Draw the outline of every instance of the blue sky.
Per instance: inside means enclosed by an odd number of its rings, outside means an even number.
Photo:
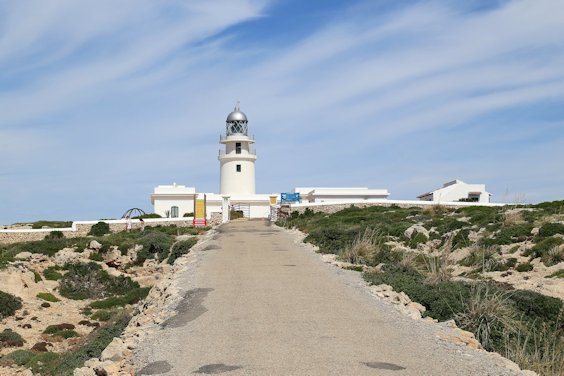
[[[296,186],[364,186],[390,189],[392,199],[411,199],[454,178],[485,184],[496,202],[533,201],[564,199],[564,2],[560,0],[471,1],[408,1],[376,0],[336,1],[228,0],[220,1],[86,0],[0,1],[0,223],[45,219],[91,219],[119,217],[127,208],[138,207],[151,211],[149,196],[155,185],[177,183],[196,187],[198,191],[217,192],[219,183],[218,137],[224,130],[224,120],[238,99],[250,120],[249,126],[257,141],[257,190],[261,193],[287,191]]]

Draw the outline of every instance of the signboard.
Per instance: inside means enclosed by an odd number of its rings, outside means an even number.
[[[281,202],[284,203],[299,202],[301,201],[300,194],[301,193],[281,193]]]
[[[195,197],[194,204],[194,214],[193,225],[198,227],[199,226],[207,226],[206,213],[206,198],[205,194],[199,194]]]

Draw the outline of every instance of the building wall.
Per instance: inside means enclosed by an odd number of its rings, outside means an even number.
[[[439,189],[433,192],[433,200],[438,202],[445,201],[451,202],[452,201],[458,201],[461,199],[468,198],[469,192],[481,192],[481,194],[478,202],[483,203],[489,203],[489,195],[486,193],[484,184],[473,184],[459,183]]]
[[[255,194],[255,165],[254,160],[248,160],[227,158],[220,160],[220,190],[221,194]],[[236,165],[241,165],[241,172],[236,172]]]
[[[9,244],[19,242],[41,240],[52,231],[61,231],[66,238],[82,237],[87,235],[93,225],[100,221],[74,221],[71,228],[49,229],[14,229],[0,230],[0,244]],[[162,225],[175,225],[179,227],[193,227],[192,218],[182,218],[174,219],[164,218],[144,219],[146,227]],[[102,221],[109,224],[111,232],[118,232],[126,230],[126,220],[122,219],[118,220],[110,220]],[[140,228],[141,224],[139,220],[133,220],[133,229]]]
[[[186,213],[194,213],[194,199],[163,199],[155,198],[154,203],[154,212],[162,216],[163,217],[167,217],[166,212],[171,210],[171,206],[178,206],[179,210],[179,217],[181,217]]]

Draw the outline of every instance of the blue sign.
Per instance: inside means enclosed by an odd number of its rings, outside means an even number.
[[[301,202],[300,193],[281,193],[281,201],[282,203]]]

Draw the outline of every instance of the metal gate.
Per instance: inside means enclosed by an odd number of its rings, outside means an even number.
[[[233,204],[232,206],[232,210],[235,211],[240,211],[243,213],[243,217],[246,218],[250,218],[250,204]]]

